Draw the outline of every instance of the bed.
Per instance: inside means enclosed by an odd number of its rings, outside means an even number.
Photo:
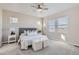
[[[19,28],[19,38],[18,42],[22,43],[21,44],[22,49],[24,49],[27,44],[28,44],[28,46],[32,45],[32,42],[36,40],[42,40],[40,41],[48,40],[48,37],[45,35],[39,34],[37,29],[35,28]],[[30,32],[29,33],[29,34],[26,33]]]

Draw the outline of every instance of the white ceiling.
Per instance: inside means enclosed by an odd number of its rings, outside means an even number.
[[[45,4],[48,9],[48,10],[43,12],[43,13],[38,12],[32,7],[31,6],[35,3],[17,3],[15,4],[11,3],[7,4],[9,3],[5,4],[0,4],[0,8],[1,8],[12,11],[21,13],[33,16],[41,17],[50,16],[48,15],[54,14],[61,11],[65,10],[69,8],[71,8],[75,6],[79,5],[78,3],[45,3]]]

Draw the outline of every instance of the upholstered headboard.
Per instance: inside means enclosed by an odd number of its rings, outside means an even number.
[[[28,31],[29,29],[29,31],[38,30],[35,28],[19,28],[19,34],[20,36],[22,32],[23,34],[24,30]]]

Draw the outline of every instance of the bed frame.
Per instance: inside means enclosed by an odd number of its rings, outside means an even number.
[[[22,35],[20,34],[24,32],[24,30],[29,31],[38,30],[35,28],[19,28],[19,35]]]

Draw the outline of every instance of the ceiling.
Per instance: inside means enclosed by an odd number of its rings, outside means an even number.
[[[40,17],[43,17],[51,15],[61,11],[65,10],[69,8],[71,8],[75,6],[79,5],[78,3],[45,3],[45,4],[48,9],[49,10],[44,11],[41,13],[35,10],[32,6],[34,3],[3,3],[5,4],[0,4],[0,8],[1,8],[12,11],[22,13],[28,15]]]

